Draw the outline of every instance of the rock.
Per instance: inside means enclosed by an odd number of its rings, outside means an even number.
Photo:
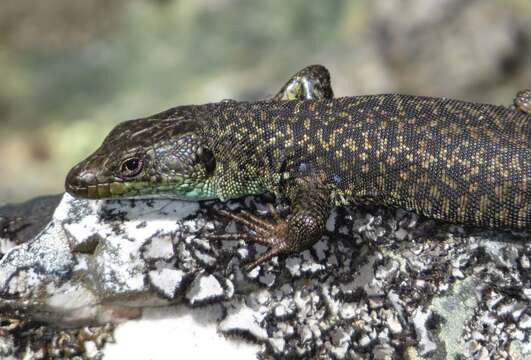
[[[229,297],[231,293],[227,291],[216,277],[210,274],[206,274],[200,273],[192,282],[185,296],[188,302],[192,306],[215,302]]]
[[[149,280],[152,285],[165,297],[169,299],[174,299],[179,291],[182,289],[185,280],[187,276],[182,270],[168,269],[162,269],[158,270],[154,270],[149,272]]]
[[[373,358],[376,360],[392,360],[394,357],[395,352],[394,348],[389,345],[385,344],[381,344],[383,345],[376,345],[374,349],[372,353],[373,353]]]
[[[168,204],[168,202],[132,202],[130,207],[124,206],[119,202],[109,202],[77,200],[66,194],[56,210],[50,223],[34,238],[13,249],[0,260],[0,293],[3,298],[10,298],[0,304],[20,304],[24,307],[31,307],[33,315],[38,316],[41,312],[45,313],[48,321],[68,323],[82,321],[98,321],[126,314],[119,311],[108,312],[109,307],[130,306],[131,297],[141,299],[137,307],[161,303],[160,297],[149,287],[149,283],[144,281],[150,270],[150,261],[155,261],[152,251],[141,252],[142,247],[154,241],[159,245],[158,254],[168,253],[168,243],[160,240],[178,230],[176,219],[188,215],[199,208],[194,204],[188,204],[184,207],[177,203],[164,209],[167,214],[165,219],[161,213],[159,219],[148,222],[141,217],[143,212],[150,213]],[[165,228],[166,234],[160,231]]]
[[[435,351],[437,348],[436,344],[433,340],[433,336],[429,330],[428,322],[430,321],[433,315],[431,311],[425,311],[417,308],[413,314],[413,318],[412,319],[419,344],[420,349],[419,353],[423,356],[426,356],[431,353]]]
[[[0,206],[0,239],[8,240],[15,244],[20,244],[35,237],[48,223],[51,219],[54,211],[63,196],[59,193],[58,195],[42,196],[20,204],[11,204]],[[6,251],[0,247],[0,259]]]
[[[521,320],[520,320],[518,324],[519,328],[524,329],[522,330],[527,330],[531,329],[531,316],[530,316],[526,314],[524,315],[523,315]]]
[[[76,328],[89,324],[119,323],[134,318],[143,319],[154,305],[162,317],[181,303],[194,307],[194,319],[216,306],[216,314],[208,318],[221,334],[250,340],[262,346],[254,350],[272,358],[307,357],[318,351],[335,358],[362,358],[369,353],[376,358],[387,359],[407,351],[423,356],[466,355],[483,356],[485,348],[477,345],[490,343],[488,353],[502,356],[508,347],[515,351],[528,341],[528,314],[523,300],[527,290],[522,259],[528,250],[524,244],[528,235],[486,232],[469,234],[463,229],[455,239],[443,226],[429,225],[407,212],[370,208],[349,213],[337,211],[329,225],[332,230],[309,250],[270,262],[248,273],[241,271],[241,263],[264,251],[265,247],[237,241],[207,242],[203,234],[214,231],[241,231],[231,220],[210,218],[211,208],[226,205],[213,202],[199,204],[165,200],[85,201],[65,195],[48,224],[37,234],[10,249],[0,261],[0,351],[4,354],[30,354],[23,349],[32,349],[32,357],[46,356],[45,349],[55,346],[35,335],[45,330],[50,335],[43,339],[55,339],[62,327]],[[259,197],[231,201],[230,206],[251,211],[255,208],[267,209]],[[12,323],[10,319],[31,325],[32,318],[55,326],[32,328],[23,334],[14,328],[1,326]],[[82,346],[85,356],[99,357],[106,349],[94,339],[88,339]],[[396,224],[408,234],[403,239],[415,238],[415,242],[399,241],[391,228],[379,231],[380,224]],[[78,354],[81,348],[65,343],[63,350]],[[428,228],[431,236],[421,237]],[[432,331],[435,324],[440,331]],[[30,344],[22,349],[19,344]]]
[[[228,315],[219,323],[219,329],[224,333],[249,337],[256,340],[260,340],[264,341],[268,339],[268,335],[266,329],[263,327],[262,322],[267,314],[267,310],[263,308],[259,310],[254,310],[242,303],[236,303],[227,307]]]

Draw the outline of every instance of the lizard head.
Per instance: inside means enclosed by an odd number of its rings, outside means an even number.
[[[147,118],[127,121],[116,126],[105,139],[101,146],[90,156],[73,167],[68,174],[65,183],[65,190],[76,197],[99,199],[116,197],[157,196],[174,197],[187,200],[215,199],[213,175],[216,165],[214,156],[204,143],[197,131],[198,123],[192,110],[184,108],[180,113],[178,108]]]

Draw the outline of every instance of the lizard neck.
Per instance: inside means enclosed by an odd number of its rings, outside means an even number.
[[[221,103],[212,111],[206,115],[206,120],[201,128],[201,134],[208,146],[212,151],[216,159],[216,170],[214,176],[214,181],[217,195],[223,200],[267,192],[272,192],[278,195],[280,190],[280,184],[293,156],[293,133],[288,119],[282,114],[283,108],[283,102],[265,102],[247,103],[231,102]]]

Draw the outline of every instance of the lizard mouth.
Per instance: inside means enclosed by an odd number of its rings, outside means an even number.
[[[99,199],[122,195],[125,191],[125,185],[121,182],[115,181],[98,183],[97,177],[92,173],[88,171],[80,171],[77,165],[68,174],[65,181],[65,190],[67,192],[75,197],[90,199]]]
[[[111,183],[103,183],[95,185],[82,186],[78,186],[70,183],[65,183],[65,188],[66,192],[67,192],[75,197],[90,199],[96,199],[109,198],[115,196],[121,195],[124,189],[123,184],[118,182],[113,182]]]
[[[81,187],[73,185],[74,184],[65,183],[65,188],[66,192],[75,197],[86,198],[88,198],[88,187]]]

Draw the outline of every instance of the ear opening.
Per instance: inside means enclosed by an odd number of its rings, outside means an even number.
[[[212,176],[214,173],[216,165],[216,160],[213,153],[210,149],[206,148],[202,148],[200,152],[199,153],[199,160],[203,163],[205,167],[206,173],[208,176]]]

